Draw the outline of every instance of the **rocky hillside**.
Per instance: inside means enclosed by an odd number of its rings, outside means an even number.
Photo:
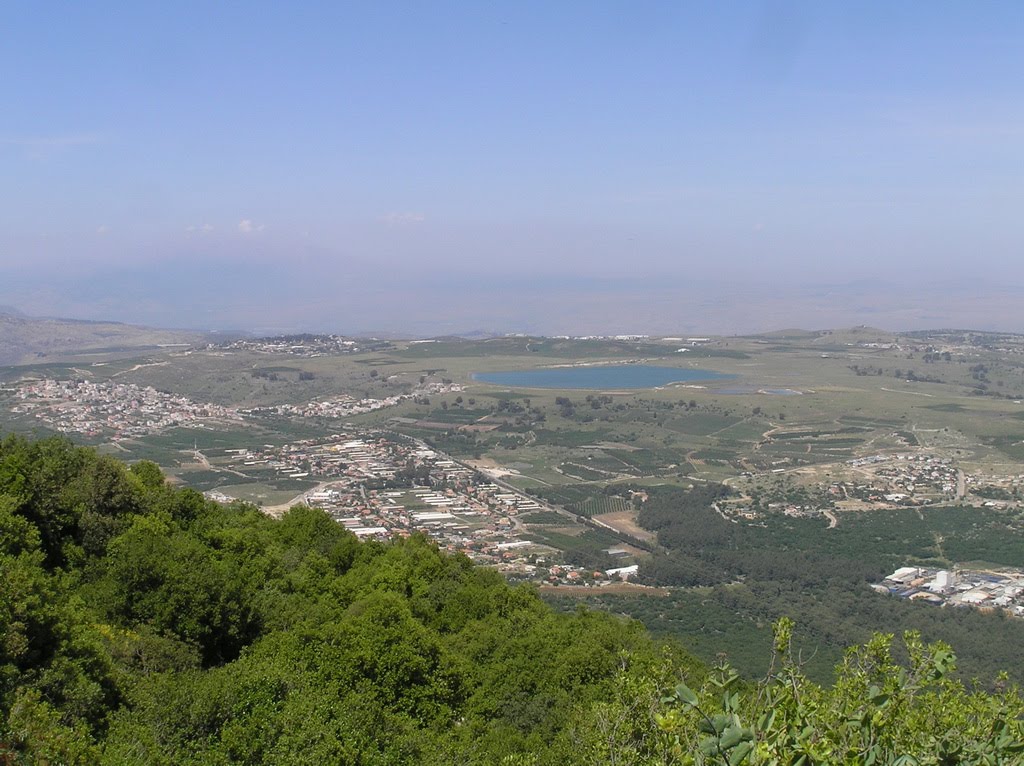
[[[198,332],[155,329],[113,322],[89,321],[49,318],[35,318],[0,310],[0,365],[13,365],[56,360],[85,352],[105,352],[136,351],[173,344],[196,344],[205,342],[205,336]]]

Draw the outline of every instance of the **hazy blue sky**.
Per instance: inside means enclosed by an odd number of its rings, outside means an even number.
[[[489,328],[572,331],[572,304],[609,318],[619,331],[637,314],[614,316],[616,294],[660,312],[646,323],[701,325],[689,298],[739,301],[732,279],[780,295],[876,277],[925,301],[919,278],[935,296],[972,273],[1004,288],[1024,283],[1024,2],[477,2],[111,3],[6,2],[0,11],[0,301],[28,311],[192,326],[417,330]],[[792,322],[823,327],[808,304]]]

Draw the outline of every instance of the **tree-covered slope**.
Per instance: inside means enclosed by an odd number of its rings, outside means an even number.
[[[909,670],[902,671],[888,659],[884,640],[851,656],[834,688],[809,683],[787,659],[785,629],[780,637],[780,671],[758,686],[741,681],[724,669],[711,674],[681,650],[655,646],[639,626],[593,611],[556,615],[527,587],[510,588],[496,573],[440,552],[425,538],[361,543],[322,513],[299,506],[277,521],[244,504],[221,508],[191,490],[168,487],[155,464],[125,465],[57,438],[33,443],[10,437],[0,442],[0,763],[97,764],[515,764],[796,763],[803,752],[815,763],[886,762],[902,751],[924,755],[941,747],[964,754],[962,760],[917,762],[1011,763],[1020,738],[1021,701],[1013,690],[1002,696],[971,692],[944,676],[953,658],[943,647],[912,648]]]
[[[33,760],[92,763],[487,763],[516,752],[550,753],[543,762],[559,762],[560,743],[575,708],[608,696],[623,667],[651,670],[659,659],[641,628],[593,611],[569,617],[556,615],[527,588],[509,588],[496,572],[474,566],[464,557],[443,555],[425,538],[363,543],[319,511],[298,507],[277,521],[246,505],[222,507],[187,489],[171,489],[153,464],[124,465],[58,439],[31,443],[8,437],[0,448],[0,692],[3,748]]]

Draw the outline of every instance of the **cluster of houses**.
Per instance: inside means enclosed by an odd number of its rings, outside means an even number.
[[[1015,490],[1024,482],[1024,475],[983,476],[964,473],[952,458],[925,453],[916,454],[876,455],[849,463],[856,467],[870,467],[869,475],[875,480],[871,483],[840,483],[833,485],[848,503],[836,502],[836,509],[860,510],[867,504],[890,506],[920,505],[951,500],[959,500],[970,495],[978,495],[973,501],[989,507],[1006,507],[1013,498]],[[1007,498],[1007,503],[989,499],[994,494]]]
[[[1024,617],[1024,572],[1017,570],[1005,572],[988,572],[964,570],[954,571],[908,566],[898,569],[878,584],[871,586],[877,591],[916,601],[939,606],[956,606],[991,610],[1000,609],[1016,617]]]
[[[367,398],[357,399],[345,394],[318,400],[295,404],[281,404],[254,408],[242,411],[247,415],[256,416],[277,416],[315,418],[346,418],[390,407],[422,396],[464,391],[463,387],[457,383],[424,382],[408,393],[397,394],[383,398]]]
[[[386,538],[418,532],[428,535],[447,551],[464,553],[478,563],[494,566],[510,574],[529,575],[534,567],[530,556],[551,556],[555,551],[530,537],[520,515],[543,509],[534,498],[515,493],[488,481],[475,472],[421,445],[383,444],[378,440],[362,455],[350,450],[348,457],[355,460],[346,471],[349,475],[305,494],[304,503],[322,509],[358,536]]]
[[[280,446],[268,444],[258,447],[225,450],[227,466],[245,472],[262,468],[270,469],[287,478],[316,478],[329,480],[380,483],[394,480],[401,474],[416,471],[419,478],[435,481],[471,473],[470,469],[457,466],[450,460],[451,466],[436,465],[423,468],[422,457],[431,451],[411,441],[399,441],[382,434],[367,431],[357,433],[343,432],[321,439],[307,439]]]
[[[898,508],[964,501],[974,505],[999,508],[1020,507],[1024,486],[1024,474],[990,475],[965,473],[953,458],[940,456],[923,450],[911,453],[877,453],[848,460],[841,466],[837,464],[834,469],[838,472],[845,468],[845,477],[804,487],[802,493],[810,502],[795,502],[790,498],[795,488],[787,485],[763,488],[765,495],[753,503],[743,496],[722,502],[716,507],[722,515],[732,520],[754,521],[760,518],[765,510],[795,517],[826,517],[834,527],[838,512]],[[754,479],[754,473],[744,472],[743,478]]]
[[[22,382],[15,391],[16,404],[11,408],[13,413],[28,414],[55,431],[93,436],[111,436],[115,439],[146,435],[171,427],[195,427],[210,422],[241,421],[241,413],[233,408],[194,401],[186,397],[158,391],[152,387],[141,387],[133,384],[110,381],[60,380],[44,379]]]
[[[398,439],[381,432],[355,431],[336,434],[324,440],[307,440],[287,445],[226,451],[225,465],[237,471],[270,470],[285,478],[316,480],[319,484],[295,500],[322,509],[360,538],[387,538],[420,532],[429,536],[444,549],[465,554],[478,563],[493,566],[513,578],[540,579],[556,585],[627,579],[635,572],[627,565],[610,572],[594,571],[558,562],[562,556],[530,531],[530,515],[553,510],[534,498],[494,482],[484,475],[449,458],[414,439]],[[207,496],[222,501],[231,499],[214,491]]]
[[[303,334],[299,335],[281,336],[251,339],[241,339],[218,345],[210,344],[209,350],[220,349],[239,351],[247,351],[266,354],[285,354],[294,356],[311,357],[381,350],[392,347],[389,342],[376,339],[366,339],[358,340],[332,334]]]
[[[15,403],[10,408],[12,414],[30,416],[54,431],[91,437],[105,436],[117,439],[148,435],[173,427],[197,427],[230,421],[236,423],[249,416],[282,416],[330,418],[345,418],[393,406],[421,395],[463,391],[462,387],[456,383],[426,382],[409,393],[378,399],[369,398],[359,399],[344,395],[297,404],[286,404],[244,410],[191,400],[187,397],[160,391],[152,387],[112,381],[60,380],[47,379],[22,381],[14,390]]]
[[[343,395],[296,404],[283,404],[253,408],[245,411],[245,414],[255,416],[274,416],[320,418],[345,418],[393,406],[412,397],[408,394],[396,395],[381,399],[371,398],[356,399],[348,395]]]
[[[637,570],[626,565],[610,572],[592,571],[583,567],[551,562],[560,560],[560,553],[529,533],[530,514],[548,510],[535,499],[492,483],[472,471],[424,447],[412,453],[418,468],[427,465],[429,486],[368,490],[364,485],[343,483],[305,494],[306,503],[323,509],[358,536],[386,538],[419,532],[431,537],[445,550],[464,554],[477,563],[494,567],[509,577],[523,579],[541,579],[550,584],[578,584],[627,579]]]
[[[875,469],[875,476],[886,478],[891,492],[887,493],[909,497],[917,493],[952,495],[957,492],[958,470],[952,459],[921,453],[923,454],[899,454],[890,462]]]
[[[958,486],[960,472],[952,459],[938,457],[927,453],[911,454],[880,454],[859,457],[845,462],[853,470],[849,478],[816,485],[808,494],[814,497],[811,503],[792,502],[785,497],[793,490],[784,486],[771,494],[766,505],[767,510],[794,517],[811,517],[834,511],[860,511],[872,509],[922,505],[958,497],[962,488]],[[731,518],[756,519],[761,515],[758,508],[752,507],[741,499],[730,503],[722,503],[720,512]],[[963,479],[965,487],[974,481],[972,477],[965,474]]]

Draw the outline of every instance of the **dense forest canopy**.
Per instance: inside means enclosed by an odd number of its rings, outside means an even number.
[[[192,490],[170,487],[154,463],[124,464],[58,438],[32,442],[10,436],[0,442],[0,760],[6,763],[131,764],[350,764],[793,763],[888,762],[907,752],[923,757],[906,763],[1009,763],[1020,749],[1022,701],[1015,691],[975,692],[950,679],[953,653],[908,635],[905,664],[893,663],[886,636],[848,655],[834,687],[808,682],[789,650],[789,626],[781,622],[776,633],[778,665],[759,685],[740,679],[728,666],[710,670],[673,645],[656,645],[638,623],[583,609],[567,616],[554,613],[527,586],[509,587],[496,573],[440,551],[424,537],[362,543],[319,511],[297,506],[278,521],[243,503],[220,507]],[[956,760],[926,760],[936,752]]]

